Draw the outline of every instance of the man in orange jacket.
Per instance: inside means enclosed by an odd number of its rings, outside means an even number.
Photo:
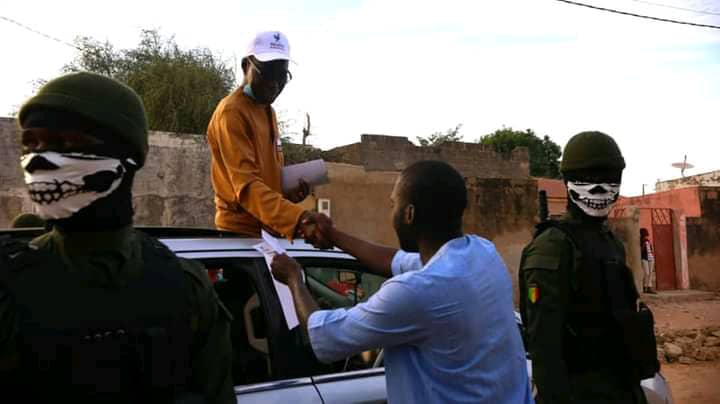
[[[209,124],[207,135],[212,155],[211,170],[212,183],[215,191],[215,223],[217,228],[257,238],[263,228],[291,239],[311,220],[312,214],[297,204],[307,196],[308,186],[302,180],[298,191],[290,195],[283,195],[281,188],[282,181],[281,174],[284,163],[276,115],[271,105],[280,94],[291,77],[288,67],[290,57],[288,40],[282,33],[275,31],[258,33],[250,44],[246,55],[242,60],[244,79],[242,85],[218,104]]]

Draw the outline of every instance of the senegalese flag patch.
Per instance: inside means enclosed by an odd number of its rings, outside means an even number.
[[[540,296],[540,289],[535,285],[530,285],[527,292],[529,301],[534,304],[535,303],[539,300]]]

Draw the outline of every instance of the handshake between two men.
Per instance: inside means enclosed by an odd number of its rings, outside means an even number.
[[[299,233],[305,240],[308,243],[319,249],[329,249],[334,247],[336,245],[332,242],[333,236],[332,232],[336,230],[331,219],[327,216],[321,213],[307,212],[302,215],[300,220]]]
[[[298,229],[299,235],[316,248],[327,249],[337,247],[354,256],[367,268],[368,272],[388,278],[392,276],[391,269],[392,260],[398,249],[376,245],[354,237],[337,229],[329,217],[321,213],[305,212],[300,219]],[[285,254],[275,256],[271,265],[273,275],[277,280],[290,286],[292,291],[292,284],[295,280],[302,279],[302,268],[296,261]],[[299,317],[302,323],[303,319],[299,312]],[[299,310],[296,300],[296,306]]]

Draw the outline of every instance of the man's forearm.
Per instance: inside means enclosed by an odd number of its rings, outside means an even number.
[[[329,236],[332,242],[339,248],[352,255],[368,268],[369,272],[388,278],[393,276],[391,268],[393,259],[398,250],[394,248],[374,244],[354,237],[335,228],[331,229]]]
[[[300,277],[299,278],[288,284],[292,294],[296,312],[301,325],[306,330],[308,326],[308,319],[312,313],[320,309]]]

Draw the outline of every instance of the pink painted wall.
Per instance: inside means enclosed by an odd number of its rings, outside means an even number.
[[[701,202],[698,187],[691,187],[661,192],[635,197],[624,197],[617,201],[616,207],[631,206],[636,206],[642,208],[669,208],[675,210],[681,210],[685,213],[686,217],[701,217]]]

